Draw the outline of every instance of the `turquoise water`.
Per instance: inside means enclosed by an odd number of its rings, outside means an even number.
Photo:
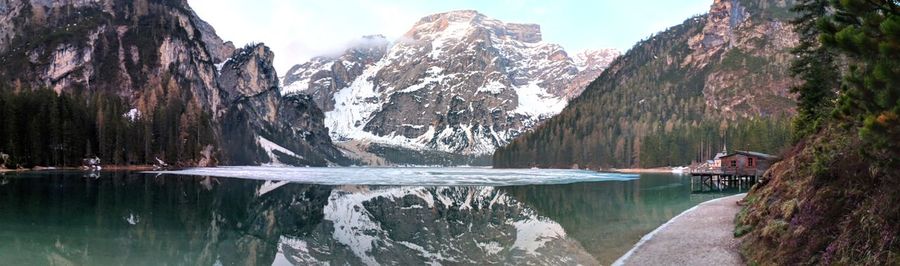
[[[438,186],[409,184],[400,186],[322,185],[233,178],[113,172],[90,175],[76,172],[32,173],[0,175],[0,265],[303,265],[328,263],[353,265],[438,263],[443,264],[609,264],[628,250],[643,236],[679,213],[701,202],[732,193],[691,194],[690,177],[665,174],[645,174],[636,179],[593,181],[563,184]]]

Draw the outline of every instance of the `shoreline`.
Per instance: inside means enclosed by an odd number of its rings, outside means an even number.
[[[743,262],[738,252],[736,244],[737,239],[733,237],[734,217],[740,209],[736,202],[746,197],[746,192],[703,202],[677,215],[659,227],[644,236],[628,251],[611,265],[659,265],[663,264],[676,265],[739,265]],[[702,234],[710,235],[705,238]]]
[[[629,168],[615,169],[617,168],[607,169],[611,172],[622,173],[634,174],[651,173],[671,173],[678,174],[680,169],[686,170],[688,168],[672,167],[660,167],[656,168]]]
[[[640,174],[650,173],[667,174],[681,174],[680,170],[685,170],[688,168],[676,167],[659,167],[657,168],[614,168],[591,170],[596,172],[607,173]],[[495,168],[492,166],[450,166],[428,165],[361,165],[359,166],[345,166],[349,167],[390,168],[449,168],[479,168],[502,169],[530,169],[528,168]],[[32,168],[9,169],[5,168],[0,168],[0,173],[17,172],[44,171],[53,171],[57,170],[74,171],[87,171],[80,167],[59,167],[37,166]],[[101,165],[102,169],[99,171],[154,171],[154,165]],[[538,170],[553,169],[566,169],[564,168],[537,168]],[[207,166],[213,168],[221,167],[230,165]],[[290,167],[310,167],[308,166],[287,166]],[[185,167],[177,167],[171,169],[180,169]]]
[[[51,171],[81,171],[90,172],[80,167],[55,167],[37,166],[32,168],[10,169],[0,168],[0,173],[30,172]],[[151,165],[101,165],[102,169],[99,171],[151,171],[155,168]]]

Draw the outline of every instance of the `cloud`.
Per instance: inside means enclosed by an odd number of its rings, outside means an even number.
[[[275,66],[281,75],[294,64],[301,63],[315,56],[331,54],[345,50],[351,43],[366,35],[382,34],[391,39],[399,38],[413,25],[424,12],[416,9],[416,5],[399,2],[389,2],[365,0],[337,1],[310,1],[278,0],[256,1],[228,0],[188,0],[191,5],[203,19],[211,23],[223,39],[233,41],[238,46],[252,42],[263,42],[276,52]]]

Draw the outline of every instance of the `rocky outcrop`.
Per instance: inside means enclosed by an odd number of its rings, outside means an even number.
[[[566,104],[568,97],[580,93],[581,87],[598,75],[608,61],[617,54],[611,52],[592,54],[596,59],[579,61],[580,66],[558,45],[543,42],[539,25],[505,23],[485,16],[475,11],[455,11],[427,16],[421,19],[400,39],[390,43],[381,36],[367,37],[338,57],[316,57],[309,62],[293,67],[283,79],[286,94],[301,92],[310,94],[326,113],[326,124],[336,140],[358,140],[418,151],[434,151],[468,155],[489,154],[515,137],[560,111]]]
[[[681,64],[699,69],[712,65],[712,70],[707,76],[703,92],[707,106],[717,110],[728,118],[777,115],[786,112],[793,112],[792,97],[787,89],[799,82],[788,74],[792,57],[788,51],[799,42],[786,18],[775,17],[771,10],[776,8],[787,9],[793,4],[789,1],[738,1],[716,0],[710,10],[703,32],[691,38],[688,44],[693,52]]]
[[[274,58],[274,53],[267,47],[262,44],[257,45],[250,45],[234,52],[232,56],[224,63],[221,69],[218,81],[223,91],[226,102],[233,102],[238,99],[256,96],[271,91],[278,91],[278,81],[277,76],[272,65]],[[262,117],[268,122],[274,122],[277,108],[266,108],[265,111],[270,112]],[[273,97],[269,103],[273,105],[277,98]]]
[[[280,92],[279,83],[273,64],[274,54],[270,49],[262,44],[258,44],[239,49],[223,65],[219,81],[229,107],[222,121],[225,133],[222,146],[226,151],[227,158],[233,158],[230,164],[253,165],[263,164],[316,165],[321,166],[346,163],[346,158],[333,146],[323,123],[324,115],[309,96],[298,94],[283,97]]]
[[[223,41],[216,33],[215,29],[205,21],[199,18],[199,16],[192,12],[191,21],[200,33],[202,39],[215,64],[221,64],[231,56],[236,49],[234,45],[231,41]]]

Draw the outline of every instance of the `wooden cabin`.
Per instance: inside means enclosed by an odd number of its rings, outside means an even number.
[[[726,175],[745,176],[762,176],[765,172],[777,158],[776,156],[757,152],[743,151],[738,151],[721,157],[721,165],[722,173]]]
[[[691,177],[692,193],[701,193],[709,191],[718,191],[729,188],[737,188],[740,192],[744,187],[749,188],[758,182],[759,178],[763,176],[768,168],[777,160],[776,156],[757,152],[743,151],[737,151],[729,154],[723,147],[723,151],[716,155],[714,159],[691,168]]]

